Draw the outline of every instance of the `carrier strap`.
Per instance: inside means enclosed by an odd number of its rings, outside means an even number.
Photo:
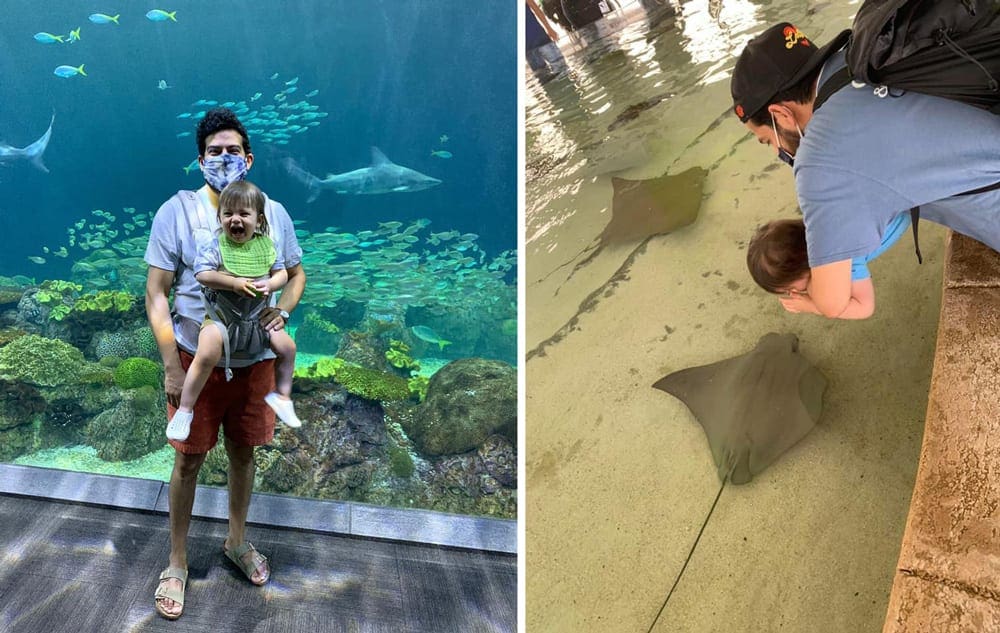
[[[224,366],[226,381],[230,381],[233,377],[233,373],[230,367],[230,359],[231,355],[229,335],[228,329],[221,319],[213,304],[209,299],[206,293],[203,290],[202,297],[206,312],[211,319],[213,324],[218,328],[222,336],[225,362]]]

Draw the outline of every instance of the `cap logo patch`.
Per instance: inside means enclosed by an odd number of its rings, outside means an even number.
[[[810,44],[806,36],[796,27],[792,26],[788,26],[783,29],[783,34],[785,41],[785,45],[786,49],[792,49],[797,44],[801,44],[809,48]]]
[[[741,104],[740,106],[738,103],[735,107],[735,112],[737,116],[741,119],[743,119],[744,115],[744,109]]]

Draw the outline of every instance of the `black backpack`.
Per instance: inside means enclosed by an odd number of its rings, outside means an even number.
[[[1000,115],[1000,0],[865,0],[855,17],[846,49],[846,66],[833,74],[820,86],[813,104],[814,113],[834,93],[853,81],[870,85],[878,97],[894,97],[910,91],[957,100]],[[910,210],[917,258],[922,263],[917,236],[919,206]],[[971,195],[1000,188],[999,182],[955,195]]]

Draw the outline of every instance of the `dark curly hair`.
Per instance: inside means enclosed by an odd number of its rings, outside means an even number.
[[[252,152],[248,134],[244,126],[234,112],[227,108],[219,107],[208,111],[197,125],[196,134],[199,156],[204,156],[207,138],[223,130],[233,130],[239,133],[243,140],[243,148],[246,155]]]
[[[793,283],[810,271],[807,252],[805,227],[802,219],[785,219],[769,222],[759,227],[750,241],[747,251],[747,264],[751,275],[757,284],[766,291],[777,294],[783,292]]]

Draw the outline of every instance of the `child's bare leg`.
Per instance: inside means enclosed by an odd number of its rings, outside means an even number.
[[[294,370],[296,346],[291,336],[283,330],[279,330],[270,333],[270,347],[277,357],[275,364],[276,391],[284,399],[290,398]]]
[[[222,335],[218,327],[213,324],[208,324],[201,329],[195,356],[186,374],[179,405],[179,410],[191,412],[212,370],[220,360],[223,349]]]

